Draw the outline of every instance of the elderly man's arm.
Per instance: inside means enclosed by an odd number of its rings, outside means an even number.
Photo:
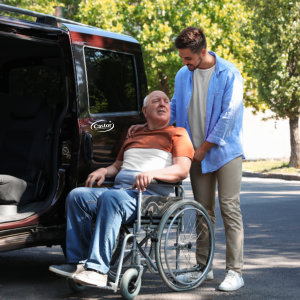
[[[105,179],[105,177],[113,177],[117,175],[117,174],[120,170],[122,163],[122,161],[117,160],[111,165],[105,168],[101,168],[96,170],[88,175],[85,185],[87,187],[93,187],[96,182],[96,184],[99,188]]]
[[[177,182],[184,179],[188,176],[191,165],[191,159],[187,157],[175,157],[171,166],[161,169],[139,173],[136,177],[136,181],[133,187],[143,191],[147,189],[146,188],[151,182],[154,179],[172,183]]]

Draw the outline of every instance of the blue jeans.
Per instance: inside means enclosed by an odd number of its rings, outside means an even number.
[[[66,200],[67,227],[66,238],[66,251],[68,263],[76,263],[85,261],[85,267],[98,271],[104,274],[108,273],[111,258],[122,223],[128,223],[132,221],[136,218],[136,211],[138,194],[137,190],[108,188],[94,188],[82,187],[74,189],[70,192]]]

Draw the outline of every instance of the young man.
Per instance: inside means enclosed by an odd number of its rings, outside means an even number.
[[[195,153],[190,173],[193,192],[195,200],[199,202],[208,210],[214,226],[215,222],[215,197],[216,181],[218,185],[218,195],[226,236],[226,278],[219,286],[219,290],[226,291],[234,291],[245,285],[242,277],[243,255],[243,238],[244,238],[242,217],[240,207],[240,191],[242,172],[242,158],[243,154],[242,141],[243,93],[243,80],[241,74],[235,66],[212,52],[208,52],[206,48],[206,38],[201,28],[188,27],[183,30],[175,40],[175,44],[184,65],[178,72],[175,79],[175,89],[171,104],[171,124],[176,121],[176,125],[186,128],[194,145]],[[200,265],[203,258],[199,250],[196,257]],[[197,247],[201,248],[200,240]]]
[[[170,101],[166,94],[160,91],[154,91],[147,96],[144,101],[143,112],[147,121],[147,126],[139,129],[130,138],[126,139],[116,161],[107,168],[100,168],[89,175],[85,183],[86,187],[77,188],[70,192],[66,200],[67,222],[66,244],[67,264],[56,266],[50,266],[50,270],[60,275],[73,278],[76,282],[92,286],[106,286],[110,262],[121,224],[130,222],[136,218],[136,211],[138,191],[142,191],[147,194],[169,195],[170,187],[158,188],[150,184],[153,179],[169,182],[176,182],[182,180],[188,176],[194,151],[191,141],[185,129],[169,126],[170,118]],[[113,188],[99,188],[107,175],[109,177],[116,176]],[[92,232],[92,226],[95,221],[95,227]],[[95,182],[97,187],[93,188]]]

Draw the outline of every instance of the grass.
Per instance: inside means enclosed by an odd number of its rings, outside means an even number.
[[[255,172],[264,173],[278,173],[295,174],[300,175],[300,169],[293,168],[288,166],[288,161],[278,160],[259,160],[255,161],[244,161],[243,164],[243,171]]]

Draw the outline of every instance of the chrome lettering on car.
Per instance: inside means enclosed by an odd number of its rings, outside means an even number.
[[[100,132],[106,132],[112,130],[114,127],[114,123],[111,121],[99,120],[91,124],[90,128],[93,130]]]

